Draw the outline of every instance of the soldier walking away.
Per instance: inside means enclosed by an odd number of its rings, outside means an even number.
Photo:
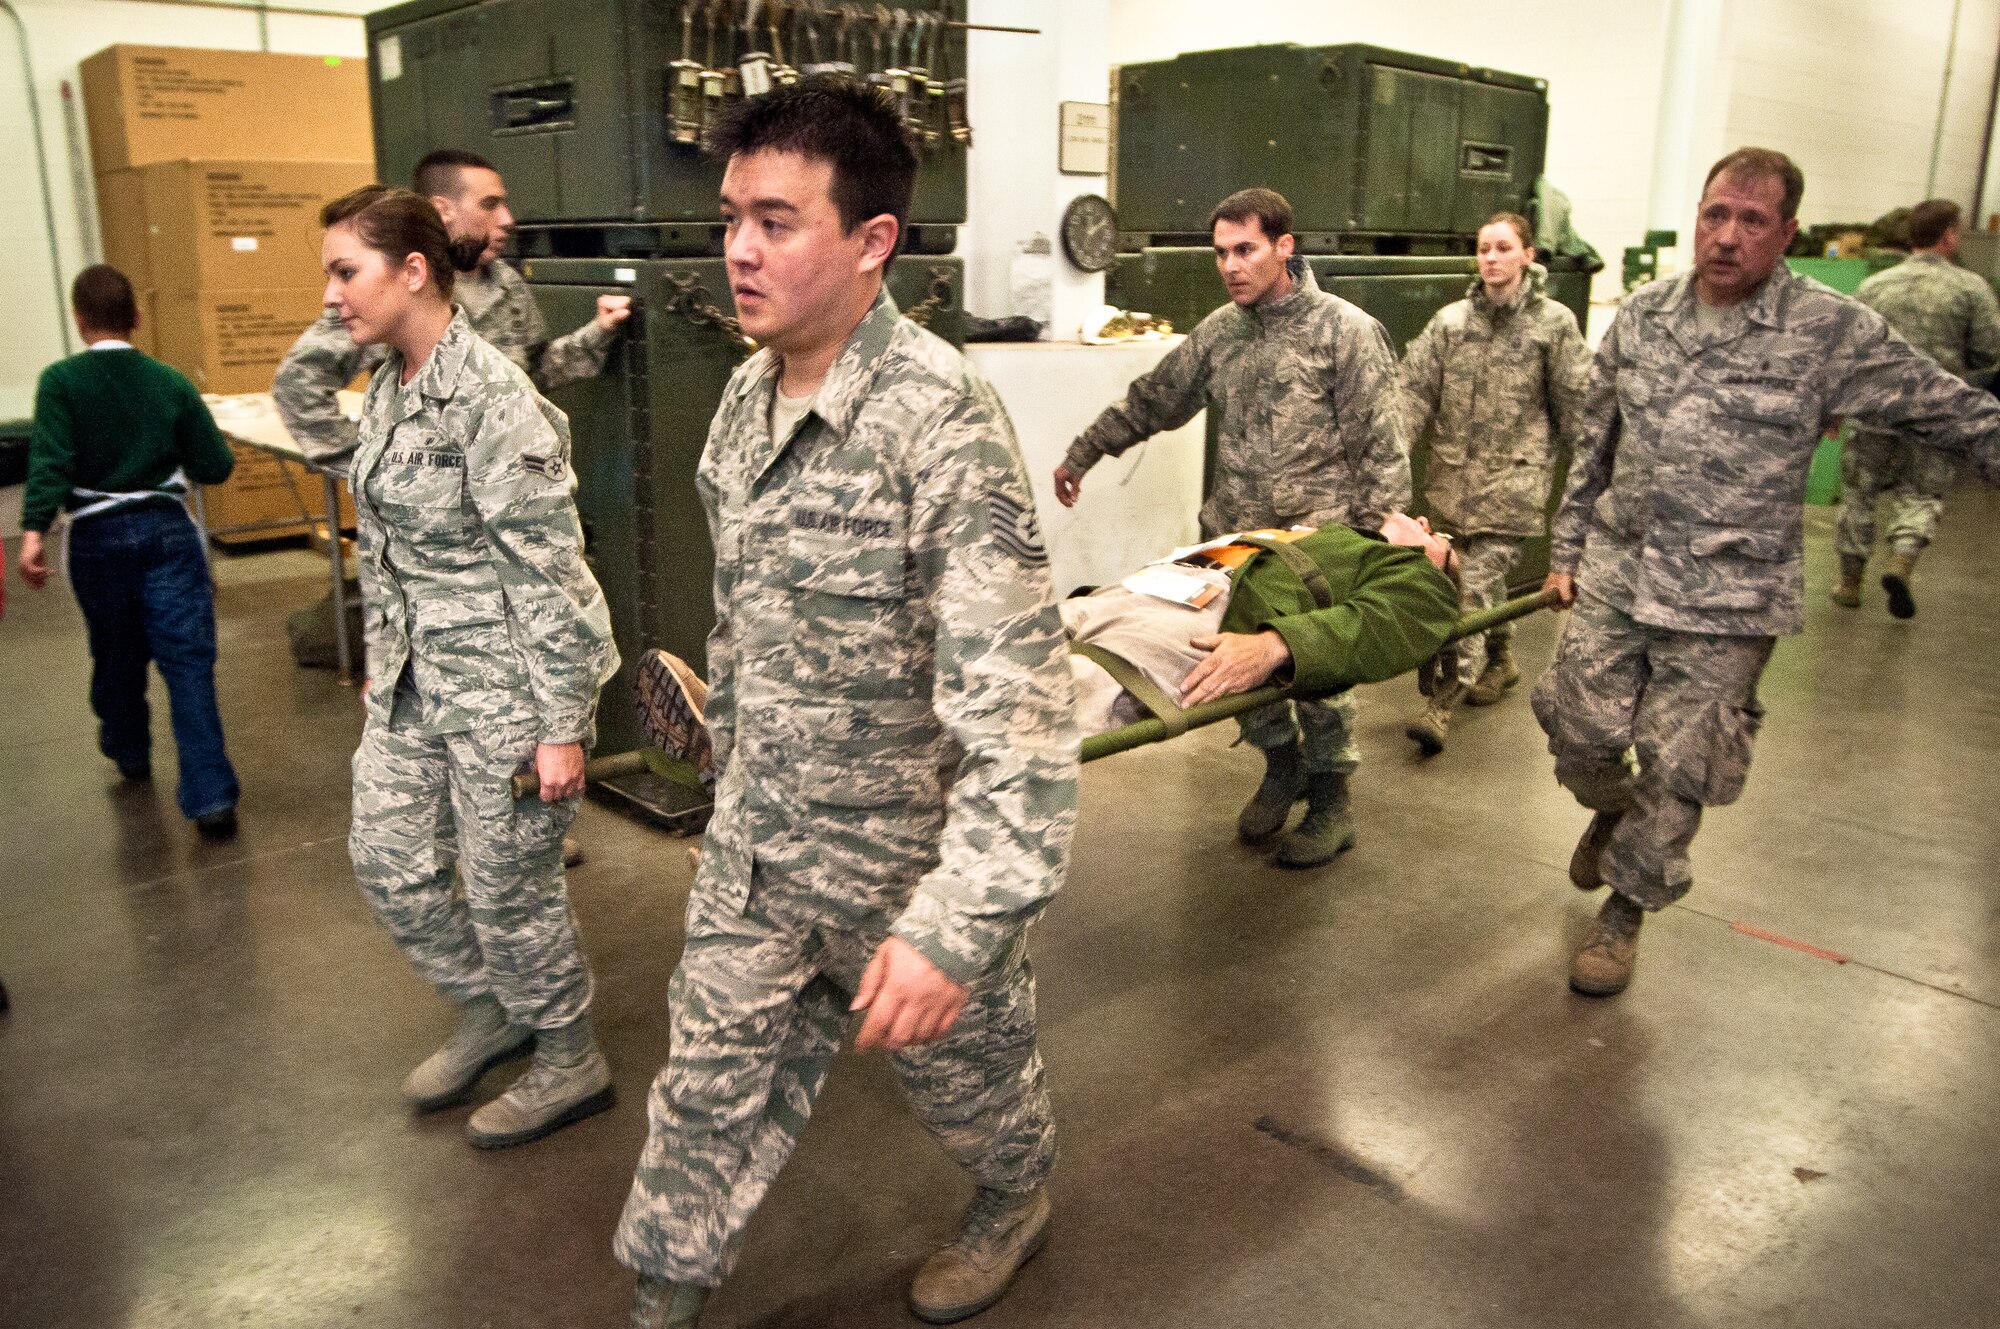
[[[1805,181],[1788,156],[1747,147],[1718,160],[1707,177],[1695,227],[1695,271],[1645,286],[1626,300],[1596,354],[1574,466],[1553,529],[1549,587],[1573,610],[1552,665],[1534,687],[1533,708],[1549,739],[1557,779],[1594,815],[1569,864],[1575,886],[1612,889],[1571,968],[1570,985],[1582,994],[1613,995],[1629,982],[1642,918],[1682,898],[1693,885],[1688,853],[1704,808],[1732,804],[1743,789],[1763,712],[1755,688],[1777,637],[1803,628],[1803,486],[1825,421],[1844,415],[1957,455],[1973,452],[1988,482],[2000,483],[2000,404],[1907,345],[1877,313],[1783,267]]]
[[[908,1293],[912,1311],[933,1323],[965,1318],[996,1301],[1049,1234],[1054,1125],[1039,1052],[1026,931],[1063,879],[1075,815],[1078,753],[1062,630],[1017,443],[997,395],[950,346],[902,317],[882,285],[906,218],[917,166],[895,109],[875,88],[820,76],[740,104],[717,131],[729,282],[744,332],[764,346],[730,380],[697,475],[715,546],[716,625],[707,645],[711,682],[703,709],[720,775],[670,998],[672,1052],[649,1095],[649,1130],[613,1249],[639,1275],[631,1325],[688,1327],[736,1261],[746,1225],[796,1144],[851,1017],[860,1012],[856,1049],[886,1049],[918,1119],[978,1187],[952,1241],[926,1260]]]
[[[356,343],[389,348],[367,391],[351,471],[367,619],[366,725],[353,764],[352,863],[371,908],[419,973],[461,1008],[459,1029],[406,1079],[402,1092],[416,1111],[436,1109],[463,1099],[488,1067],[533,1046],[530,1070],[468,1120],[471,1142],[489,1148],[523,1143],[612,1104],[611,1076],[590,1029],[591,988],[564,882],[560,841],[576,812],[599,686],[618,666],[605,600],[582,559],[580,527],[570,493],[568,424],[509,359],[474,333],[463,310],[452,307],[452,243],[432,205],[410,192],[369,186],[328,204],[322,214],[328,301]],[[539,798],[516,799],[510,780],[529,765],[540,778]]]
[[[1544,532],[1555,458],[1572,451],[1587,386],[1590,357],[1572,311],[1544,294],[1545,269],[1535,262],[1534,232],[1526,218],[1503,212],[1489,219],[1476,234],[1479,275],[1464,298],[1440,309],[1406,351],[1399,375],[1410,445],[1430,437],[1424,499],[1434,516],[1455,535],[1466,610],[1485,609],[1505,598],[1508,575],[1518,561],[1524,539]],[[1426,756],[1442,751],[1455,702],[1484,707],[1498,702],[1520,679],[1511,651],[1511,623],[1458,643],[1456,677],[1438,679],[1424,712],[1405,731]]]
[[[1891,558],[1881,580],[1892,616],[1910,619],[1916,611],[1912,582],[1918,558],[1935,534],[1947,492],[1958,476],[1959,459],[1952,454],[1894,434],[1857,426],[1844,443],[1842,458],[1843,493],[1836,538],[1841,574],[1829,598],[1847,608],[1859,607],[1865,564],[1874,546],[1877,499],[1888,493]],[[1896,332],[1947,370],[1968,382],[1983,383],[2000,363],[2000,305],[1986,280],[1954,264],[1962,232],[1961,209],[1949,200],[1927,200],[1911,210],[1906,225],[1914,251],[1907,261],[1864,280],[1855,297],[1882,315]]]
[[[457,251],[462,267],[453,284],[454,297],[475,332],[528,374],[543,394],[599,374],[632,304],[628,295],[599,295],[593,320],[552,341],[544,318],[522,274],[501,258],[514,224],[503,179],[486,159],[469,151],[442,148],[423,156],[413,171],[413,190],[436,208],[453,240],[470,242]],[[335,461],[354,451],[358,428],[339,411],[336,393],[363,373],[374,373],[388,353],[382,344],[359,345],[331,309],[299,336],[275,373],[272,392],[281,420],[308,457],[317,462]],[[564,866],[580,865],[586,855],[575,839],[564,837]]]
[[[183,505],[191,483],[218,484],[230,476],[235,460],[195,387],[182,375],[131,347],[139,316],[131,283],[117,268],[98,264],[79,273],[72,286],[72,312],[87,350],[48,367],[38,382],[22,521],[21,573],[31,588],[45,587],[51,571],[45,537],[60,512],[68,512],[68,577],[87,626],[92,665],[90,701],[99,722],[98,748],[129,782],[151,779],[150,713],[146,698],[148,662],[156,666],[167,688],[178,760],[177,801],[204,839],[227,839],[237,834],[238,779],[227,755],[214,677],[217,654],[213,587],[200,533]]]
[[[1089,468],[1157,433],[1182,426],[1207,407],[1219,438],[1215,474],[1200,516],[1204,539],[1228,532],[1341,524],[1370,531],[1410,504],[1410,469],[1395,381],[1395,357],[1382,326],[1354,304],[1319,289],[1309,266],[1294,254],[1292,208],[1276,191],[1253,187],[1224,198],[1210,218],[1216,260],[1231,302],[1213,312],[1074,441],[1054,476],[1058,501],[1073,507]],[[1238,835],[1245,843],[1263,844],[1284,832],[1293,804],[1304,796],[1308,809],[1301,823],[1278,841],[1275,862],[1298,869],[1325,864],[1354,843],[1347,782],[1358,763],[1353,695],[1345,692],[1316,702],[1279,702],[1238,717],[1243,736],[1266,758],[1264,780],[1238,819]]]

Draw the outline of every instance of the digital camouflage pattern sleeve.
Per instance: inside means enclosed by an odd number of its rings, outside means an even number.
[[[358,347],[337,316],[328,310],[299,336],[276,371],[271,392],[282,422],[309,460],[320,463],[336,460],[352,452],[357,440],[358,425],[341,414],[335,394],[364,372],[371,373],[386,359],[386,349],[380,346]]]
[[[1079,748],[1066,643],[1024,469],[1004,410],[991,386],[971,374],[973,392],[952,403],[926,431],[911,510],[910,539],[917,585],[937,624],[932,710],[962,755],[950,778],[937,866],[924,876],[893,930],[950,976],[966,982],[997,962],[1064,879],[1076,814]]]
[[[527,372],[537,389],[545,394],[600,374],[618,333],[599,327],[594,317],[573,331],[551,340],[545,319],[525,278],[507,263],[497,261],[491,266],[489,282],[496,288],[496,298],[482,300],[468,287],[465,301],[473,329]]]
[[[599,688],[619,666],[606,602],[583,557],[581,529],[569,488],[570,442],[565,417],[537,395],[508,385],[482,384],[468,390],[493,393],[466,448],[467,488],[484,528],[499,553],[499,582],[526,667],[542,731],[539,741],[549,744],[581,742],[589,731]]]
[[[1118,456],[1138,442],[1162,432],[1180,428],[1205,408],[1210,368],[1208,351],[1218,329],[1217,316],[1212,313],[1150,370],[1132,382],[1123,400],[1108,406],[1072,444],[1065,456],[1063,465],[1074,474],[1083,475],[1102,457]]]

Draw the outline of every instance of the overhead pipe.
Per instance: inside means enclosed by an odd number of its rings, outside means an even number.
[[[1996,116],[2000,116],[2000,57],[1996,57],[1995,67],[1986,105],[1987,110],[1981,142],[1978,170],[1971,206],[1974,228],[2000,229],[1994,225],[1995,214],[1983,223],[1979,218],[1990,211],[1987,196],[1991,160],[1995,145]]]
[[[1937,190],[1937,178],[1941,160],[1942,141],[1944,134],[1962,10],[1963,0],[1954,0],[1938,109],[1925,192],[1925,198],[1935,197]]]
[[[52,188],[36,84],[33,72],[26,26],[11,0],[0,0],[0,7],[13,22],[24,80],[39,178],[46,239],[49,251],[58,325],[65,354],[74,351],[52,197]]]

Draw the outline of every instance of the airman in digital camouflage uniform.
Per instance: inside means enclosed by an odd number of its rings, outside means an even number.
[[[430,199],[454,239],[454,260],[467,263],[454,280],[453,293],[473,331],[528,374],[538,390],[546,393],[601,373],[620,324],[630,315],[630,296],[600,295],[594,320],[566,335],[550,341],[545,320],[523,276],[500,257],[513,225],[502,178],[486,159],[465,150],[439,149],[421,158],[413,173],[413,191]],[[359,346],[335,313],[328,310],[298,338],[275,373],[272,392],[280,417],[307,457],[316,462],[336,462],[353,451],[358,428],[339,411],[336,394],[362,372],[374,373],[388,353],[381,345]],[[585,852],[574,837],[564,836],[564,865],[581,864]]]
[[[460,1101],[489,1066],[533,1045],[530,1071],[471,1116],[467,1133],[482,1148],[523,1143],[611,1104],[612,1082],[588,1022],[591,990],[564,884],[560,842],[577,809],[598,689],[618,664],[605,600],[582,558],[580,529],[568,486],[570,444],[565,418],[451,306],[446,232],[428,203],[411,193],[372,186],[327,205],[328,298],[358,342],[391,348],[368,388],[352,467],[370,679],[363,736],[354,758],[351,857],[366,900],[416,969],[461,1008],[460,1029],[405,1080],[404,1096],[420,1111]],[[510,780],[525,768],[541,777],[540,798],[515,799]]]
[[[1557,454],[1572,450],[1588,379],[1589,353],[1572,312],[1543,293],[1546,271],[1535,261],[1534,236],[1527,219],[1507,212],[1489,219],[1477,233],[1479,276],[1464,298],[1442,308],[1406,350],[1400,373],[1411,446],[1429,436],[1424,499],[1431,512],[1455,535],[1467,610],[1484,609],[1501,600],[1525,539],[1542,533]],[[1424,713],[1405,732],[1428,755],[1443,749],[1453,704],[1461,697],[1473,706],[1496,703],[1520,678],[1511,654],[1512,625],[1503,625],[1457,644],[1458,677],[1435,688]]]
[[[1210,219],[1217,263],[1230,297],[1074,441],[1054,477],[1058,501],[1073,506],[1085,474],[1102,456],[1117,456],[1155,433],[1178,428],[1205,408],[1213,412],[1219,452],[1200,522],[1204,538],[1226,532],[1337,523],[1368,530],[1411,502],[1410,468],[1395,381],[1396,359],[1381,324],[1349,302],[1321,290],[1304,259],[1295,258],[1291,207],[1277,192],[1259,188],[1232,194]],[[1354,842],[1346,785],[1359,760],[1352,737],[1356,704],[1350,691],[1320,701],[1276,704],[1238,718],[1245,737],[1265,754],[1266,775],[1239,819],[1238,835],[1248,843],[1263,843],[1283,830],[1294,802],[1306,796],[1307,816],[1277,847],[1278,864],[1305,868],[1325,863]]]
[[[1688,854],[1704,808],[1730,804],[1741,794],[1762,715],[1755,688],[1777,636],[1802,629],[1803,495],[1806,472],[1825,421],[1844,415],[1959,455],[1973,451],[1986,478],[2000,484],[2000,402],[1968,386],[1894,335],[1879,314],[1783,267],[1781,257],[1794,234],[1804,178],[1788,157],[1765,149],[1738,149],[1711,168],[1696,221],[1696,271],[1646,286],[1627,298],[1596,354],[1576,460],[1554,525],[1548,587],[1576,608],[1532,700],[1555,759],[1556,778],[1595,814],[1572,859],[1569,875],[1580,889],[1613,888],[1571,969],[1571,987],[1590,995],[1612,995],[1629,982],[1642,917],[1683,897],[1693,884]]]
[[[483,158],[462,150],[442,149],[424,156],[413,173],[413,191],[432,200],[455,240],[481,240],[474,266],[456,276],[453,294],[475,332],[528,374],[537,389],[545,393],[601,372],[619,326],[630,314],[629,296],[601,295],[595,319],[570,333],[551,341],[545,319],[520,273],[500,257],[513,224],[501,175]],[[358,346],[335,313],[328,310],[297,339],[276,372],[272,392],[281,420],[310,460],[323,462],[340,458],[355,448],[357,428],[339,412],[335,394],[363,372],[372,373],[387,355],[382,346]]]
[[[1078,751],[1061,623],[1011,426],[995,393],[950,346],[901,317],[881,285],[910,201],[916,164],[893,108],[874,88],[815,77],[743,104],[713,142],[728,163],[722,189],[730,286],[744,331],[764,344],[730,381],[698,473],[715,548],[715,607],[706,716],[721,777],[687,918],[686,946],[669,990],[673,1053],[651,1089],[648,1133],[614,1249],[639,1275],[633,1325],[694,1325],[709,1290],[731,1272],[747,1224],[803,1129],[853,1011],[863,1011],[856,1048],[886,1047],[919,1120],[979,1186],[956,1238],[924,1264],[909,1294],[915,1312],[937,1323],[965,1317],[996,1300],[1047,1234],[1054,1129],[1035,1033],[1034,984],[1024,934],[1063,879],[1075,813]]]
[[[1917,559],[1935,534],[1946,494],[1958,475],[1959,459],[1956,455],[1884,432],[1858,427],[1846,438],[1842,453],[1843,496],[1835,540],[1841,563],[1840,578],[1830,597],[1845,607],[1859,607],[1864,566],[1874,545],[1876,500],[1886,491],[1890,496],[1890,564],[1882,579],[1892,615],[1907,618],[1916,613],[1911,584]],[[1855,297],[1881,314],[1906,340],[1960,378],[1981,382],[2000,362],[2000,307],[1987,280],[1954,264],[1961,233],[1960,208],[1948,200],[1928,200],[1912,210],[1906,223],[1914,249],[1910,259],[1863,281]]]

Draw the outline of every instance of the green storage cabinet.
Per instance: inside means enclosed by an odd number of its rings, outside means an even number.
[[[1548,113],[1545,81],[1364,45],[1316,47],[1285,44],[1197,52],[1121,68],[1117,79],[1115,197],[1125,248],[1206,242],[1209,211],[1224,195],[1253,184],[1275,188],[1292,204],[1302,249],[1356,252],[1468,252],[1479,223],[1496,211],[1527,212],[1543,163]]]
[[[668,111],[671,64],[681,53],[683,15],[693,7],[696,60],[709,53],[703,0],[414,0],[367,16],[378,167],[387,181],[406,181],[417,160],[440,146],[470,149],[491,160],[508,181],[510,208],[520,223],[583,226],[700,224],[687,229],[608,239],[599,228],[572,235],[523,236],[556,253],[595,256],[609,252],[717,253],[717,201],[722,166],[670,135]],[[966,213],[966,147],[946,139],[924,149],[910,219],[924,229],[963,224]],[[946,69],[965,69],[965,32],[950,28],[941,39]],[[742,34],[723,28],[716,51],[717,64],[735,65]],[[951,236],[918,230],[912,246],[925,252],[949,252]],[[890,0],[888,11],[944,12],[938,0]]]
[[[607,597],[623,665],[601,694],[598,753],[616,753],[642,746],[634,709],[636,666],[644,649],[663,647],[705,671],[705,645],[712,622],[713,553],[693,479],[726,382],[745,357],[740,345],[699,311],[703,305],[734,313],[722,262],[714,259],[536,259],[523,262],[523,272],[552,328],[573,328],[590,318],[599,293],[633,295],[637,306],[602,375],[557,390],[550,398],[570,417],[579,512],[587,537],[587,557]],[[906,256],[895,261],[890,273],[890,292],[906,312],[930,302],[929,328],[956,344],[963,343],[963,262],[951,257]]]

